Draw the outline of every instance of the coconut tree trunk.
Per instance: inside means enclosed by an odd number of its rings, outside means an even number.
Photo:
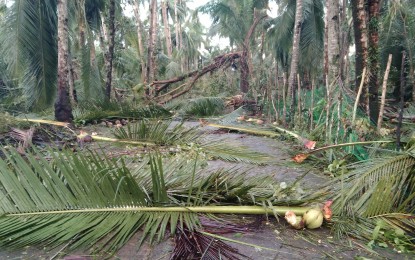
[[[181,45],[179,35],[179,29],[180,27],[178,19],[178,12],[177,8],[178,4],[178,0],[174,0],[174,4],[175,26],[176,45],[177,50],[179,51],[181,49]]]
[[[379,93],[379,80],[378,76],[379,70],[379,28],[380,24],[379,22],[380,0],[368,0],[369,18],[369,56],[369,65],[370,69],[369,80],[369,116],[372,121],[376,122],[379,114],[379,103],[378,99]]]
[[[111,0],[110,2],[109,9],[109,34],[108,51],[106,55],[107,56],[106,61],[106,73],[107,71],[106,80],[106,91],[105,93],[106,99],[108,102],[111,98],[112,82],[112,74],[113,60],[114,54],[115,32],[115,0]]]
[[[288,82],[288,95],[291,100],[290,108],[291,114],[291,118],[294,119],[295,107],[295,79],[298,72],[298,67],[300,52],[300,41],[301,29],[303,9],[303,0],[297,0],[296,3],[295,24],[294,27],[293,39],[292,54],[290,70],[290,74]]]
[[[144,82],[146,78],[146,66],[147,66],[145,58],[144,41],[144,37],[143,39],[144,33],[143,24],[141,20],[139,9],[139,2],[138,0],[134,0],[133,9],[136,21],[137,34],[138,38],[138,48],[141,64],[141,81]]]
[[[266,15],[262,15],[258,17],[255,15],[254,20],[251,26],[244,39],[243,45],[242,48],[242,54],[240,60],[240,91],[243,93],[247,93],[249,90],[249,77],[250,71],[248,63],[249,55],[250,44],[250,40],[256,28],[260,21],[266,17]]]
[[[327,0],[327,33],[328,40],[327,44],[328,62],[328,76],[329,84],[334,86],[337,84],[333,84],[336,80],[339,75],[340,71],[340,46],[339,41],[340,37],[339,22],[339,0]]]
[[[333,115],[331,115],[331,109],[332,103],[334,96],[335,88],[339,76],[340,70],[340,48],[339,41],[340,37],[339,22],[340,17],[339,2],[338,0],[329,0],[325,3],[327,3],[327,49],[328,63],[327,88],[327,107],[326,130],[326,142],[330,143],[332,139],[331,133],[333,125]],[[329,121],[330,116],[331,120]]]
[[[155,80],[156,60],[155,50],[157,39],[157,0],[151,0],[150,7],[150,23],[149,40],[147,52],[148,53],[147,60],[147,66],[146,71],[147,69],[146,77],[146,81],[149,85],[150,84]],[[146,88],[146,95],[151,96],[153,96],[153,90],[152,92],[150,88]]]
[[[68,62],[68,68],[69,70],[68,75],[69,93],[71,105],[74,106],[78,103],[75,89],[74,69],[73,66],[72,58],[69,57]]]
[[[161,5],[162,11],[163,20],[164,30],[166,45],[167,53],[168,57],[172,57],[172,44],[171,37],[170,26],[168,22],[168,16],[167,12],[168,4],[166,0],[164,0]]]
[[[68,90],[68,76],[69,72],[68,59],[68,15],[67,0],[58,0],[57,6],[58,24],[58,77],[57,96],[54,107],[55,109],[55,117],[57,121],[67,122],[71,122],[73,119],[72,110]]]
[[[368,40],[367,17],[367,13],[365,9],[365,0],[355,0],[351,1],[353,22],[354,35],[355,49],[356,49],[355,56],[355,76],[356,74],[355,81],[356,91],[358,91],[358,86],[360,85],[364,68],[367,66],[368,52]],[[367,83],[366,79],[363,83],[362,95],[360,100],[360,104],[366,106],[368,105],[366,100],[367,94]]]

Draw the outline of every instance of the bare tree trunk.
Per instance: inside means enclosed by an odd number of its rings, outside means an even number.
[[[106,90],[105,94],[107,102],[108,101],[110,101],[111,97],[111,92],[112,86],[111,88],[112,80],[112,69],[114,53],[115,35],[115,0],[111,0],[110,2],[109,11],[109,39],[107,56],[106,63],[106,69],[107,73],[106,78]]]
[[[266,17],[266,15],[262,15],[259,17],[255,17],[253,22],[250,28],[245,37],[244,42],[242,48],[242,55],[240,59],[240,91],[243,93],[247,93],[249,90],[249,76],[250,72],[248,64],[249,55],[250,41],[251,37],[260,21]]]
[[[168,22],[168,17],[167,12],[168,4],[166,0],[164,0],[162,3],[161,7],[162,9],[163,22],[164,26],[164,31],[166,43],[166,46],[168,57],[172,57],[172,44],[171,37],[170,26]]]
[[[68,75],[69,93],[70,98],[71,106],[75,106],[77,103],[77,98],[75,90],[75,85],[74,80],[75,82],[74,75],[74,71],[73,67],[72,60],[70,57],[68,60],[68,67],[69,71]]]
[[[388,77],[389,76],[390,68],[392,60],[392,54],[389,54],[388,59],[387,65],[383,81],[382,90],[381,103],[378,117],[377,124],[377,128],[379,134],[380,132],[381,126],[383,119],[383,115],[385,103],[386,94]]]
[[[141,66],[141,81],[144,82],[146,78],[146,65],[145,58],[144,41],[143,37],[144,33],[143,25],[141,19],[139,9],[139,4],[138,0],[134,0],[133,9],[136,21],[136,27],[138,39],[138,49],[140,58]]]
[[[328,39],[327,43],[328,65],[327,93],[327,117],[330,117],[330,111],[335,91],[335,87],[339,77],[340,69],[340,49],[339,40],[340,36],[339,21],[340,17],[339,8],[339,0],[327,0],[327,29]],[[333,118],[331,118],[329,126],[326,122],[326,128],[327,137],[326,142],[330,143],[332,138],[331,139],[331,135],[333,124]]]
[[[296,0],[296,6],[295,21],[293,37],[292,57],[291,60],[290,73],[288,83],[288,90],[289,98],[291,98],[291,103],[290,107],[291,115],[291,119],[295,118],[294,117],[295,109],[295,78],[297,74],[298,70],[298,66],[300,53],[299,44],[300,46],[300,40],[302,20],[303,8],[303,0]]]
[[[68,13],[67,0],[58,0],[57,6],[58,24],[58,77],[57,96],[54,107],[55,107],[55,116],[56,120],[66,122],[71,122],[73,119],[72,110],[68,90],[68,75],[69,71],[68,64]]]
[[[177,8],[178,4],[178,0],[174,0],[174,5],[175,23],[175,27],[176,45],[176,46],[178,52],[181,48],[181,46],[179,34],[179,30],[180,24],[179,26],[178,12]]]
[[[146,82],[150,85],[155,79],[156,63],[155,46],[156,48],[157,36],[157,0],[151,0],[150,7],[150,23],[149,40],[147,52],[147,67]],[[153,92],[150,88],[146,88],[146,95],[151,96],[153,96]]]
[[[399,111],[398,122],[396,130],[396,137],[397,135],[396,142],[397,150],[401,150],[400,149],[401,132],[403,116],[404,104],[404,96],[405,92],[404,88],[406,83],[405,80],[404,69],[401,69],[400,80],[400,94]],[[402,56],[401,68],[404,68],[405,64],[406,57],[406,53],[407,52],[403,51]]]
[[[369,47],[369,65],[370,69],[369,80],[369,116],[372,121],[376,122],[378,117],[379,111],[379,104],[378,100],[379,92],[379,82],[378,78],[379,68],[379,25],[380,27],[379,19],[379,15],[380,7],[379,0],[369,0]]]
[[[355,59],[355,80],[356,92],[361,82],[363,70],[367,65],[368,53],[368,38],[367,17],[367,13],[365,9],[365,0],[355,0],[351,1],[353,22],[355,46],[356,50]],[[367,86],[367,79],[363,83],[362,95],[359,101],[361,105],[368,106],[366,99],[368,95]]]
[[[328,79],[330,86],[335,81],[339,75],[340,71],[340,47],[339,40],[340,36],[339,23],[339,4],[338,0],[328,0],[327,20],[327,24],[328,44],[327,48],[328,58],[328,64],[329,68],[328,73]]]

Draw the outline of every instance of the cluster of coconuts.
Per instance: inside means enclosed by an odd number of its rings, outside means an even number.
[[[320,207],[312,208],[308,210],[304,213],[302,217],[297,215],[292,211],[287,211],[285,214],[285,219],[290,225],[296,229],[301,229],[305,228],[310,229],[315,229],[321,227],[323,223],[323,220],[330,221],[332,216],[332,212],[330,207],[333,201],[327,201],[321,209]]]
[[[108,121],[102,121],[100,124],[103,126],[111,128],[114,126],[118,128],[119,128],[127,124],[128,124],[128,120],[124,119],[120,119],[122,120],[115,120],[114,122]]]

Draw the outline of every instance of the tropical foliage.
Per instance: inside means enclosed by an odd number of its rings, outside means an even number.
[[[55,246],[70,242],[70,249],[81,247],[112,254],[127,242],[138,229],[143,230],[142,240],[161,241],[168,233],[174,235],[178,246],[173,254],[176,258],[200,257],[189,244],[180,244],[190,235],[213,260],[225,256],[233,260],[242,256],[221,241],[209,243],[202,228],[219,220],[211,215],[210,206],[253,206],[262,213],[279,213],[275,206],[306,206],[313,202],[333,201],[333,219],[329,225],[337,235],[351,235],[368,241],[368,247],[391,245],[399,251],[414,251],[414,177],[415,153],[413,132],[415,119],[415,4],[409,0],[364,0],[348,1],[296,0],[213,0],[203,3],[179,0],[123,1],[84,0],[68,1],[13,0],[0,2],[0,220],[0,248],[16,248],[36,244]],[[326,174],[327,182],[309,192],[297,194],[293,185],[283,188],[270,177],[253,177],[246,174],[246,167],[275,166],[273,156],[242,146],[243,141],[216,137],[233,132],[264,137],[271,142],[290,142],[286,152],[297,163],[305,162],[312,169]],[[236,163],[241,169],[206,171],[206,164],[215,160]],[[114,152],[96,148],[111,141]],[[224,225],[230,229],[238,229],[236,225]]]

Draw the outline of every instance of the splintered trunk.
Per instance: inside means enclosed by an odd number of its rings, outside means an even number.
[[[296,3],[295,24],[294,27],[293,39],[292,56],[291,61],[290,74],[288,82],[288,95],[291,100],[290,108],[291,114],[291,119],[295,118],[294,117],[295,109],[295,78],[298,72],[298,67],[300,52],[300,44],[301,26],[302,22],[303,4],[303,0],[297,0]]]
[[[370,69],[369,80],[369,116],[372,121],[376,122],[378,117],[379,111],[379,104],[378,100],[379,92],[379,80],[378,78],[379,66],[379,15],[380,7],[379,0],[369,0],[369,47],[369,65]]]
[[[112,86],[111,88],[112,80],[112,73],[113,61],[114,53],[115,31],[115,0],[111,0],[110,2],[109,13],[109,36],[108,49],[106,63],[106,73],[107,71],[106,80],[106,90],[105,95],[107,100],[109,101],[111,97],[111,92]]]
[[[164,32],[166,44],[166,46],[168,57],[172,57],[172,44],[171,37],[170,26],[168,22],[168,16],[167,14],[168,4],[166,0],[164,0],[162,3],[162,14],[163,18]]]
[[[146,68],[145,55],[143,33],[144,30],[140,15],[139,9],[139,5],[138,1],[134,1],[133,8],[134,13],[136,21],[136,27],[138,39],[138,49],[140,58],[141,66],[141,79],[142,83],[145,80],[146,76]]]
[[[147,62],[147,68],[146,81],[149,85],[150,84],[155,80],[156,60],[155,50],[157,38],[157,0],[152,0],[150,6],[150,21],[149,42],[147,52],[148,53]],[[146,88],[146,95],[151,96],[149,97],[153,96],[153,92],[150,88]]]
[[[249,56],[250,40],[256,28],[260,21],[266,17],[265,15],[260,15],[262,16],[257,17],[256,13],[254,13],[254,19],[252,25],[251,25],[249,30],[245,36],[242,48],[242,54],[240,60],[240,91],[243,93],[247,93],[249,90],[249,79],[250,71],[248,63]]]
[[[58,0],[57,6],[58,24],[58,77],[57,96],[54,107],[55,109],[55,117],[57,121],[67,122],[71,122],[73,119],[72,110],[68,90],[68,76],[69,72],[68,61],[68,13],[67,4],[68,4],[66,0]]]
[[[357,91],[362,79],[363,69],[367,66],[368,52],[368,40],[367,17],[367,13],[365,9],[365,0],[355,0],[351,1],[353,22],[355,49],[356,49],[355,56],[355,81],[356,91]],[[367,106],[368,104],[366,98],[368,94],[367,87],[367,79],[363,83],[362,95],[359,101],[361,105]]]

